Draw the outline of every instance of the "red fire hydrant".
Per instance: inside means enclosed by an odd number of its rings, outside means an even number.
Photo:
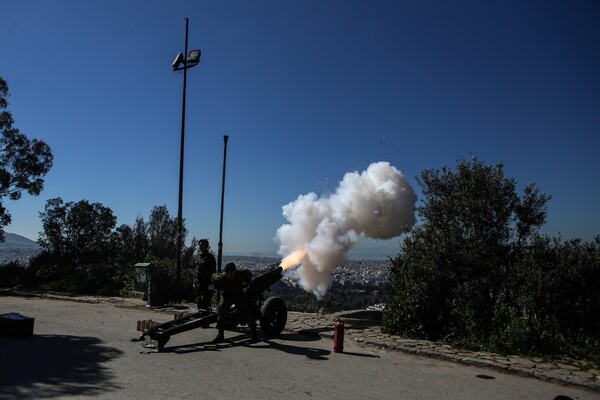
[[[343,352],[344,330],[344,325],[340,319],[338,318],[336,323],[334,325],[334,352],[338,353],[339,352]]]

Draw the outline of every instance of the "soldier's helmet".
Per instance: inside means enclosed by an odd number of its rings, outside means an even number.
[[[224,271],[227,273],[234,271],[236,271],[236,267],[234,263],[229,263],[224,267]]]

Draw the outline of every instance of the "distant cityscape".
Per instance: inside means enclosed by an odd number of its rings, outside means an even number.
[[[389,291],[389,269],[392,263],[388,260],[351,260],[343,265],[337,266],[332,275],[333,281],[330,289],[323,298],[317,299],[314,294],[306,292],[293,277],[294,271],[284,273],[283,279],[271,288],[271,292],[283,298],[290,309],[302,311],[335,311],[345,309],[358,309],[376,305],[383,302]],[[0,265],[15,261],[26,265],[32,257],[39,253],[40,249],[36,242],[16,234],[5,233],[5,242],[0,243]],[[282,259],[273,257],[245,256],[233,256],[223,255],[222,265],[232,261],[240,268],[250,269],[256,276],[278,266]]]
[[[338,266],[333,273],[333,281],[343,286],[359,285],[363,284],[377,287],[387,285],[389,281],[389,268],[391,264],[389,260],[352,260],[343,265]],[[234,262],[238,268],[245,268],[250,270],[257,274],[265,272],[270,269],[279,266],[280,258],[264,257],[242,256],[223,256],[223,265],[229,262]],[[291,279],[284,274],[284,280],[291,281]]]

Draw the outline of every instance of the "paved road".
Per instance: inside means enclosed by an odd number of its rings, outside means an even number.
[[[164,322],[173,316],[143,309],[126,308],[104,303],[92,304],[35,298],[0,297],[0,313],[16,312],[35,318],[35,333],[33,337],[16,339],[0,338],[0,399],[275,399],[462,399],[485,399],[588,400],[600,398],[598,393],[501,373],[495,371],[393,352],[363,349],[347,340],[345,353],[332,353],[332,340],[286,332],[278,339],[249,344],[243,331],[225,333],[233,341],[214,350],[205,350],[203,344],[215,337],[216,329],[199,329],[174,336],[162,352],[156,353],[129,341],[140,334],[135,330],[137,320],[152,319]]]

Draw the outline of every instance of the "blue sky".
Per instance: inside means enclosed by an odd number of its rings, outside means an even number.
[[[517,178],[520,188],[532,181],[551,196],[545,233],[589,240],[600,233],[600,169],[597,155],[600,145],[600,2],[594,1],[290,1],[18,1],[0,0],[0,75],[6,79],[12,94],[8,102],[17,128],[30,137],[47,141],[56,159],[41,196],[6,202],[14,222],[4,229],[36,240],[41,227],[38,215],[50,197],[99,202],[113,210],[120,224],[132,224],[137,216],[148,217],[153,206],[166,204],[174,217],[177,213],[181,104],[183,75],[170,69],[176,53],[184,50],[185,18],[189,16],[189,49],[202,49],[202,63],[188,71],[184,200],[183,213],[191,236],[218,240],[223,148],[223,135],[229,135],[223,243],[225,254],[275,254],[278,247],[274,240],[277,228],[286,222],[281,207],[312,191],[323,197],[333,192],[346,172],[362,171],[375,161],[387,161],[405,174],[419,196],[420,190],[414,178],[424,169],[456,164],[457,159],[476,155],[487,164],[504,163],[506,175]],[[384,258],[397,254],[399,238],[384,241],[365,241],[350,254],[350,258]]]

